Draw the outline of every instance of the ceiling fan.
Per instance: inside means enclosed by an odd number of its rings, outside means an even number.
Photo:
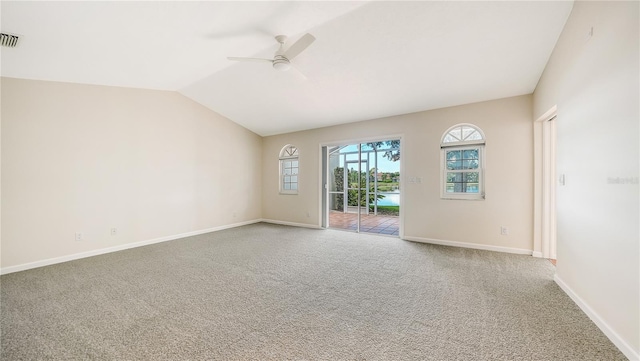
[[[285,71],[291,69],[291,61],[315,41],[315,37],[311,34],[307,33],[285,50],[284,51],[284,46],[288,37],[284,35],[279,35],[275,36],[276,41],[280,44],[279,48],[275,53],[273,59],[242,57],[228,57],[228,60],[237,61],[267,62],[272,63],[273,68],[280,71]]]

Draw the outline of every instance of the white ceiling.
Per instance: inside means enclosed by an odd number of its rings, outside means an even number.
[[[379,1],[339,2],[212,2],[147,1],[141,2],[35,2],[2,0],[1,5],[1,31],[22,35],[17,48],[1,48],[1,75],[9,77],[177,91],[263,136],[525,94],[533,92],[573,5],[572,1],[486,1],[454,2],[440,1],[418,2]],[[287,34],[294,41],[306,32],[313,34],[318,39],[292,62],[307,78],[294,71],[277,72],[266,63],[239,63],[227,61],[226,56],[271,57],[278,47],[272,35]]]

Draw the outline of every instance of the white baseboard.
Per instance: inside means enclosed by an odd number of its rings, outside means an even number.
[[[640,351],[635,350],[616,333],[592,308],[579,296],[556,274],[554,278],[555,281],[559,286],[578,306],[598,327],[611,341],[629,360],[636,361],[640,360]]]
[[[538,251],[534,251],[532,254],[533,257],[539,258],[543,258],[543,256],[542,252]]]
[[[260,221],[262,222],[275,224],[291,226],[308,228],[317,229],[322,229],[322,227],[315,225],[300,223],[291,222],[283,221],[268,219],[261,219]]]
[[[498,246],[480,244],[461,242],[418,237],[412,236],[406,236],[401,239],[403,239],[416,242],[434,244],[466,248],[502,252],[507,253],[528,255],[532,255],[532,251],[525,249],[513,248]]]
[[[124,244],[111,247],[98,249],[79,253],[32,262],[14,266],[5,267],[0,269],[0,275],[12,273],[21,271],[70,261],[94,256],[144,246],[174,240],[191,236],[223,230],[260,222],[262,220],[258,219],[226,225],[200,230],[142,241]]]

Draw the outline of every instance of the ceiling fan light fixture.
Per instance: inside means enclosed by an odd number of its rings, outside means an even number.
[[[286,71],[290,69],[291,65],[288,59],[282,56],[276,56],[274,60],[273,61],[273,68],[279,71]]]

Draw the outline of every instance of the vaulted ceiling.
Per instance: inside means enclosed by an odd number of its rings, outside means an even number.
[[[16,48],[1,48],[1,75],[8,77],[177,91],[241,125],[263,136],[525,94],[533,92],[573,6],[572,1],[451,1],[400,2],[396,1],[315,2],[263,1],[257,2],[173,1],[113,2],[1,1],[1,31],[22,36]],[[285,72],[275,71],[269,63],[235,62],[227,60],[227,56],[272,57],[278,47],[273,35],[286,34],[292,43],[308,31],[318,40],[292,61],[296,69]]]

